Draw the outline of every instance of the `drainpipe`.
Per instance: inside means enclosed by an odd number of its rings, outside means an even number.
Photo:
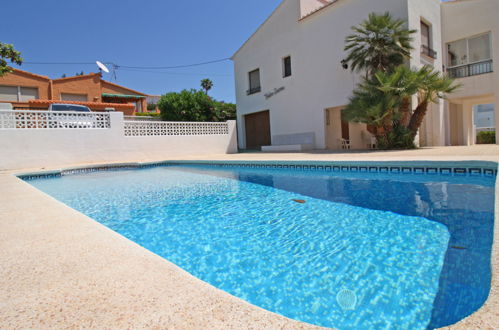
[[[49,80],[49,87],[48,94],[49,100],[53,100],[53,81],[51,80]]]

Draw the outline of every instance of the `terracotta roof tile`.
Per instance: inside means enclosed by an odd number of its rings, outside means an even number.
[[[34,107],[47,106],[47,107],[51,104],[72,104],[83,105],[88,107],[92,109],[104,110],[106,108],[114,108],[117,110],[131,110],[135,109],[135,104],[124,104],[112,103],[90,102],[69,101],[53,100],[43,100],[37,99],[35,100],[29,100],[29,105]]]
[[[72,76],[61,78],[52,79],[52,81],[56,83],[62,80],[79,79],[84,79],[98,75],[100,75],[100,73],[88,73],[90,74],[80,75]]]
[[[12,68],[12,71],[15,72],[32,76],[44,79],[45,80],[50,80],[48,76],[46,76],[35,74],[30,72],[15,68]]]

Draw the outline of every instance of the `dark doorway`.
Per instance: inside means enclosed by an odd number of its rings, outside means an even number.
[[[246,146],[247,149],[259,149],[263,146],[271,145],[270,118],[269,111],[263,111],[261,112],[245,115]]]
[[[349,122],[344,119],[343,116],[343,111],[345,110],[342,110],[341,113],[341,128],[342,138],[346,140],[350,140],[349,123]]]

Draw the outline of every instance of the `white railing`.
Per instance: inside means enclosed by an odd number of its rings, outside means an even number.
[[[224,122],[157,122],[135,121],[124,121],[125,136],[183,136],[206,135],[229,135],[229,130],[228,123]]]
[[[0,110],[0,129],[106,129],[110,128],[110,117],[108,113],[82,112],[50,111],[16,110]]]

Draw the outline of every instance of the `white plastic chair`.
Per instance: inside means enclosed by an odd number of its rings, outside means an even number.
[[[350,140],[345,139],[341,138],[340,140],[339,138],[341,147],[343,150],[349,150],[351,149]]]
[[[376,139],[372,134],[367,131],[362,131],[361,133],[363,142],[364,142],[368,149],[375,149],[376,147]]]

